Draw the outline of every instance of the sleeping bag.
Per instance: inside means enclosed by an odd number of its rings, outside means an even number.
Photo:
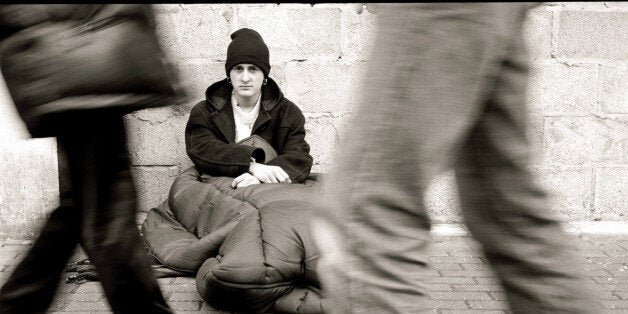
[[[201,297],[213,307],[224,310],[242,312],[323,313],[323,299],[320,293],[320,285],[315,270],[320,253],[311,239],[307,223],[320,192],[316,174],[312,174],[303,184],[261,184],[235,189],[230,186],[233,177],[214,177],[200,173],[193,167],[181,174],[173,183],[167,200],[149,212],[142,226],[142,232],[150,253],[163,264],[175,270],[196,274],[196,285]]]

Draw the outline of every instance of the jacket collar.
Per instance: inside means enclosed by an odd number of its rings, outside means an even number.
[[[235,143],[235,126],[231,101],[232,85],[225,79],[211,85],[206,91],[206,99],[208,104],[217,110],[212,114],[212,118],[229,143]],[[283,99],[283,95],[275,81],[268,77],[268,83],[262,89],[262,98],[260,106],[260,113],[252,128],[253,135],[258,128],[267,122],[271,119],[269,112],[279,104]]]
[[[205,94],[207,102],[213,107],[219,111],[223,111],[228,101],[230,104],[230,99],[233,88],[231,84],[227,82],[227,79],[225,79],[214,83],[207,88]],[[262,86],[262,92],[261,109],[267,112],[272,110],[279,103],[283,100],[284,96],[279,87],[272,78],[268,77],[267,80],[267,84]]]

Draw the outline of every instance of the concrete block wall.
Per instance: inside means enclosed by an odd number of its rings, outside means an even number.
[[[272,66],[271,75],[278,83],[286,96],[298,105],[306,116],[307,139],[312,148],[315,172],[327,172],[332,164],[338,140],[350,126],[346,122],[358,104],[359,82],[367,63],[375,29],[374,15],[367,11],[357,15],[352,4],[156,4],[158,31],[166,52],[175,64],[193,98],[189,103],[171,107],[139,111],[126,116],[133,171],[138,189],[139,221],[143,220],[146,211],[165,200],[172,181],[179,173],[192,165],[185,152],[183,132],[191,107],[203,98],[205,88],[213,82],[225,77],[224,64],[230,33],[246,26],[260,32],[269,46]],[[578,3],[550,2],[531,11],[524,29],[525,38],[530,49],[531,69],[529,96],[530,137],[534,148],[534,162],[531,169],[552,197],[551,206],[565,221],[588,221],[599,220],[628,221],[628,5],[618,2]],[[58,192],[55,139],[26,140],[28,134],[12,109],[6,91],[2,89],[0,141],[0,237],[28,238],[33,236],[45,214],[57,204]],[[459,204],[452,174],[448,172],[437,178],[428,190],[426,202],[435,222],[460,222]]]

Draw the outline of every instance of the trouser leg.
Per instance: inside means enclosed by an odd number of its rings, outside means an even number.
[[[158,284],[150,265],[150,260],[141,240],[136,224],[136,192],[130,170],[124,125],[121,117],[113,115],[100,114],[82,125],[80,129],[82,134],[71,139],[74,143],[75,150],[71,156],[70,164],[75,166],[72,183],[76,190],[80,190],[80,205],[83,210],[83,216],[81,236],[81,243],[90,259],[95,265],[106,295],[113,311],[117,313],[172,313],[162,295]]]
[[[68,174],[65,171],[64,159],[60,157],[59,162],[60,207],[54,210],[47,219],[37,239],[0,290],[0,313],[44,313],[49,307],[55,296],[63,271],[79,240],[81,218],[80,211],[73,207],[73,203],[71,191],[64,176]],[[64,146],[58,145],[59,156],[63,155]]]
[[[507,10],[495,4],[395,4],[381,7],[376,15],[378,19],[376,43],[367,74],[361,89],[361,102],[346,139],[341,143],[338,164],[330,173],[325,188],[328,221],[335,225],[346,238],[344,247],[346,258],[343,263],[324,266],[336,276],[338,285],[327,284],[325,288],[343,310],[359,313],[414,313],[427,309],[427,290],[424,284],[429,253],[430,221],[424,206],[423,194],[434,177],[451,165],[458,148],[481,115],[483,101],[499,67],[498,57],[503,53],[504,39],[509,36]]]
[[[529,146],[527,141],[525,92],[528,76],[527,55],[519,25],[503,60],[503,64],[481,117],[464,146],[456,171],[465,221],[473,235],[481,244],[490,264],[497,274],[505,290],[514,313],[598,313],[596,302],[583,278],[568,235],[561,229],[559,222],[551,211],[545,193],[535,182],[529,170]]]

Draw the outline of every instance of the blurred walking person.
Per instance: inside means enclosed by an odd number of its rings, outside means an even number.
[[[166,61],[155,34],[152,7],[144,5],[116,4],[53,4],[49,5],[0,5],[0,56],[2,73],[17,109],[33,137],[57,137],[59,161],[60,206],[51,213],[33,245],[0,290],[0,313],[43,313],[49,308],[53,300],[62,274],[77,245],[81,245],[96,268],[110,306],[114,313],[172,313],[163,296],[150,266],[150,260],[139,235],[136,222],[136,192],[130,169],[123,115],[138,109],[171,105],[182,102],[184,95],[170,66]]]
[[[528,10],[537,5],[529,3],[470,3],[466,4],[405,3],[376,6],[377,34],[366,77],[360,90],[361,103],[340,149],[339,160],[325,183],[326,206],[312,225],[312,231],[323,252],[319,267],[324,289],[334,302],[330,312],[349,313],[414,313],[427,310],[428,290],[424,282],[428,265],[431,223],[424,205],[424,192],[432,180],[446,169],[454,168],[466,225],[481,247],[504,289],[511,308],[515,313],[598,313],[596,300],[587,289],[568,237],[549,208],[545,192],[536,185],[528,169],[530,153],[526,132],[526,87],[528,79],[528,56],[522,36],[522,27]]]

